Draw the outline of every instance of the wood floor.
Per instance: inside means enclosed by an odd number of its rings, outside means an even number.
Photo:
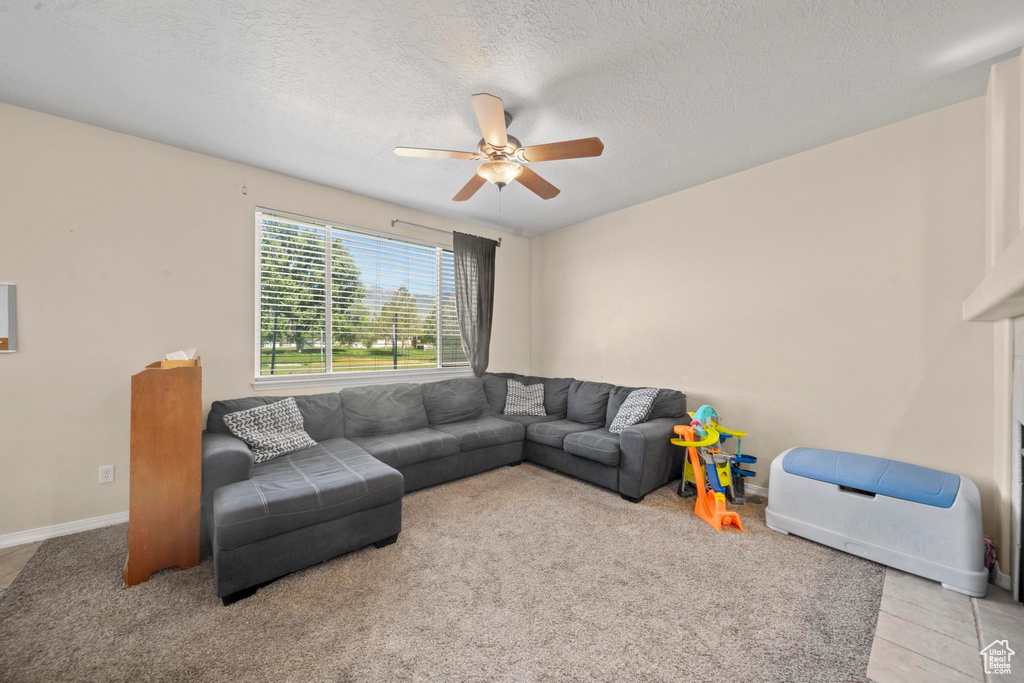
[[[928,681],[942,682],[1024,680],[1024,605],[1013,601],[1009,592],[990,584],[986,599],[974,599],[945,589],[938,583],[888,568],[867,677],[877,683],[896,683]],[[1011,656],[1011,668],[1017,676],[986,676],[980,650],[997,639],[1005,639],[1021,653],[1019,662]]]

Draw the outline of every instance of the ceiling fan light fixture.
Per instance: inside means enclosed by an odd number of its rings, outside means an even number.
[[[394,148],[394,154],[405,157],[411,157],[484,161],[465,185],[452,199],[455,203],[468,201],[487,181],[501,189],[514,180],[542,199],[550,200],[561,191],[526,165],[541,162],[601,156],[604,149],[602,141],[597,136],[524,147],[518,139],[508,134],[507,129],[512,120],[499,97],[486,93],[477,93],[472,96],[472,103],[482,136],[476,152],[436,149],[401,147]]]
[[[477,170],[477,175],[489,182],[501,188],[513,181],[521,175],[523,171],[523,167],[519,164],[508,160],[493,160],[480,165]]]

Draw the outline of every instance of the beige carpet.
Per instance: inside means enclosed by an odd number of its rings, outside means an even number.
[[[412,494],[404,499],[404,530],[397,544],[379,550],[368,548],[279,580],[231,607],[222,607],[214,592],[211,562],[187,571],[164,571],[142,586],[121,590],[126,526],[112,527],[46,541],[0,601],[0,679],[7,681],[291,681],[496,680],[826,681],[864,680],[883,583],[882,567],[766,528],[760,503],[741,507],[746,533],[716,532],[692,515],[692,499],[682,500],[667,486],[634,506],[612,493],[526,463]]]

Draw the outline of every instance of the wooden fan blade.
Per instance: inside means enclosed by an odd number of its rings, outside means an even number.
[[[545,200],[555,197],[560,193],[560,190],[527,167],[524,166],[520,175],[518,176],[517,181]]]
[[[393,151],[396,155],[406,157],[433,158],[459,159],[462,160],[477,160],[482,158],[480,154],[468,152],[447,150],[419,148],[401,147],[395,147]]]
[[[479,188],[485,184],[486,180],[478,175],[474,175],[460,191],[453,197],[453,201],[465,201],[472,197],[479,189]]]
[[[484,140],[493,147],[500,148],[506,147],[508,143],[503,104],[501,98],[485,93],[472,95],[472,102]]]
[[[601,156],[604,148],[602,141],[597,137],[588,138],[524,147],[521,151],[524,159],[529,162],[534,162],[580,158]]]

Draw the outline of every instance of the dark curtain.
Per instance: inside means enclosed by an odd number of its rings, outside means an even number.
[[[454,231],[454,267],[456,304],[463,348],[473,370],[478,377],[483,375],[488,367],[493,308],[496,241]]]

